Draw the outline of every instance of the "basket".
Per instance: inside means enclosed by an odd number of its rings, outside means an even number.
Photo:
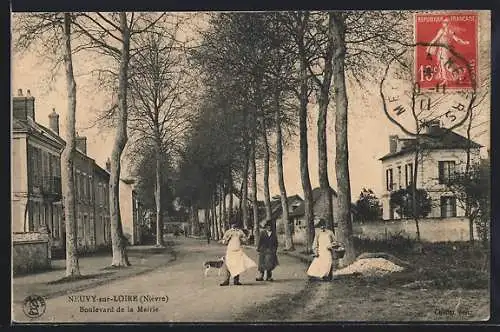
[[[344,257],[345,253],[345,249],[343,247],[339,247],[332,250],[333,254],[333,258],[336,259],[340,259]]]

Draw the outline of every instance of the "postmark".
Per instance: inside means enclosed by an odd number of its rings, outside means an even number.
[[[396,55],[387,67],[380,85],[380,91],[386,116],[406,134],[413,136],[423,133],[426,129],[434,125],[451,130],[462,125],[470,115],[476,98],[477,72],[477,13],[470,13],[464,14],[415,14],[415,43],[407,46],[402,52]],[[459,30],[465,37],[461,38],[457,36]]]
[[[416,45],[415,52],[415,80],[422,89],[434,90],[439,89],[461,89],[474,89],[475,82],[477,82],[478,66],[478,14],[473,12],[461,12],[457,13],[450,13],[428,14],[423,13],[415,14],[415,28],[414,32]]]
[[[46,302],[44,298],[38,295],[30,295],[25,298],[23,302],[23,311],[26,316],[30,318],[38,318],[42,316],[45,312],[46,308]]]

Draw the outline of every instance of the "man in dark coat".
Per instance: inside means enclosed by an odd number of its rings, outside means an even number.
[[[266,221],[265,228],[260,234],[259,240],[259,244],[257,250],[259,252],[259,256],[258,269],[260,273],[260,277],[256,278],[257,281],[264,281],[264,274],[266,274],[266,281],[272,281],[272,272],[278,264],[277,254],[278,242],[276,234],[272,229],[271,221]]]

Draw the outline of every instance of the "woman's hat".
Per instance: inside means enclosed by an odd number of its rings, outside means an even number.
[[[326,226],[326,222],[325,219],[321,218],[315,218],[314,223],[315,227],[317,227]]]

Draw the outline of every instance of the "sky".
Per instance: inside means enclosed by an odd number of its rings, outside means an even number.
[[[392,124],[383,113],[382,104],[378,91],[378,82],[365,82],[363,88],[356,83],[348,82],[349,113],[348,128],[349,160],[351,187],[351,199],[355,201],[363,187],[373,189],[378,196],[382,193],[383,181],[381,163],[378,159],[389,151],[389,135],[405,136],[396,125]],[[22,55],[13,53],[11,59],[11,71],[12,95],[16,95],[19,88],[25,93],[28,88],[35,99],[35,116],[37,122],[48,127],[48,116],[54,108],[59,115],[61,137],[65,136],[66,104],[65,80],[62,72],[51,83],[49,79],[51,63],[33,52]],[[96,118],[96,110],[108,108],[109,94],[104,90],[99,88],[95,77],[88,75],[89,58],[76,56],[74,60],[77,86],[77,131],[82,136],[87,136],[87,154],[103,167],[110,154],[114,136],[114,130],[99,131],[97,127],[88,128]],[[284,151],[284,175],[288,195],[298,194],[303,197],[300,176],[298,135],[294,143]],[[316,112],[315,106],[311,106],[309,117],[309,168],[311,181],[313,188],[318,186]],[[486,77],[490,70],[490,37],[489,16],[483,12],[480,28],[480,75]],[[474,140],[484,146],[482,153],[485,154],[490,145],[489,121],[490,117],[489,94],[481,106],[481,118],[476,121],[483,124],[472,130]],[[334,106],[331,102],[328,118],[327,140],[328,146],[328,169],[331,186],[336,190],[335,167]],[[270,184],[271,195],[279,195],[279,190],[275,168],[271,167]],[[259,190],[258,199],[263,199],[263,191]],[[258,179],[261,189],[262,171]]]

